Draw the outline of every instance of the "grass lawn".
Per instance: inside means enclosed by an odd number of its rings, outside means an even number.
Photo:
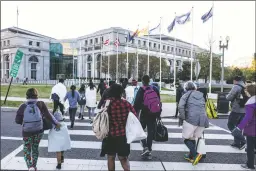
[[[162,86],[161,90],[168,91],[172,91],[170,89],[164,88]]]
[[[39,98],[49,98],[51,92],[52,86],[48,85],[49,86],[43,85],[12,85],[10,88],[10,90],[8,96],[11,97],[26,97],[26,95],[25,95],[28,88],[36,88],[38,90],[39,94]],[[9,85],[1,85],[1,96],[5,96],[7,92],[8,86]]]
[[[162,94],[161,97],[161,102],[164,103],[175,103],[176,101],[176,96],[169,95],[165,94]]]
[[[19,101],[9,101],[7,100],[5,105],[3,105],[3,99],[1,102],[1,107],[18,107],[23,103],[25,102]],[[52,109],[53,107],[53,103],[46,103],[46,104],[48,108],[48,109]]]

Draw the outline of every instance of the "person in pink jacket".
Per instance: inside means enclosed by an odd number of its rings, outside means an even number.
[[[255,158],[254,154],[254,150],[256,147],[256,94],[255,89],[256,91],[256,86],[255,84],[253,85],[248,85],[246,88],[247,91],[251,97],[250,98],[247,102],[245,106],[245,116],[244,118],[232,132],[232,135],[239,137],[242,137],[242,129],[243,131],[243,135],[246,136],[247,144],[247,163],[241,166],[246,169],[255,169],[254,164],[254,158]]]

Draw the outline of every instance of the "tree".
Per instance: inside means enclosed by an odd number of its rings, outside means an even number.
[[[159,74],[160,66],[160,62],[159,58],[154,56],[150,56],[149,66],[150,68],[149,76],[154,79],[156,79]],[[128,53],[128,62],[129,66],[128,71],[128,78],[132,78],[130,77],[136,78],[137,64],[137,59],[136,54],[132,53]],[[125,53],[123,54],[119,54],[118,57],[118,69],[119,75],[118,73],[118,78],[122,78],[126,77],[126,64],[127,54]],[[141,79],[143,75],[147,74],[147,61],[148,57],[147,55],[139,54],[138,57],[138,74]],[[116,78],[116,55],[112,55],[110,56],[109,69],[110,75],[112,78]],[[169,68],[167,65],[166,60],[162,59],[162,78],[164,77],[168,77],[169,73]],[[106,57],[106,60],[102,60],[102,72],[107,72],[108,66],[108,57]]]
[[[191,66],[191,62],[187,61],[184,61],[182,66],[183,70],[181,72],[177,72],[177,78],[180,80],[186,81],[190,80],[191,67],[189,66]],[[170,77],[173,77],[173,73],[172,76]]]
[[[196,56],[196,57],[199,61],[201,68],[199,76],[199,78],[206,80],[205,81],[206,84],[208,80],[210,75],[210,53],[201,53]],[[212,79],[218,80],[219,82],[221,75],[221,61],[219,56],[213,54],[212,63]]]

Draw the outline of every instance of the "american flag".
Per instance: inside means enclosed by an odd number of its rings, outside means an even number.
[[[118,47],[120,43],[119,39],[116,38],[116,41],[114,43],[116,47]]]
[[[106,41],[105,39],[104,45],[108,46],[109,44],[109,39],[107,39]]]

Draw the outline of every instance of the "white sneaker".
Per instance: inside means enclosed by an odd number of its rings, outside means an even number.
[[[27,170],[30,171],[35,171],[35,168],[33,167],[31,167]]]

